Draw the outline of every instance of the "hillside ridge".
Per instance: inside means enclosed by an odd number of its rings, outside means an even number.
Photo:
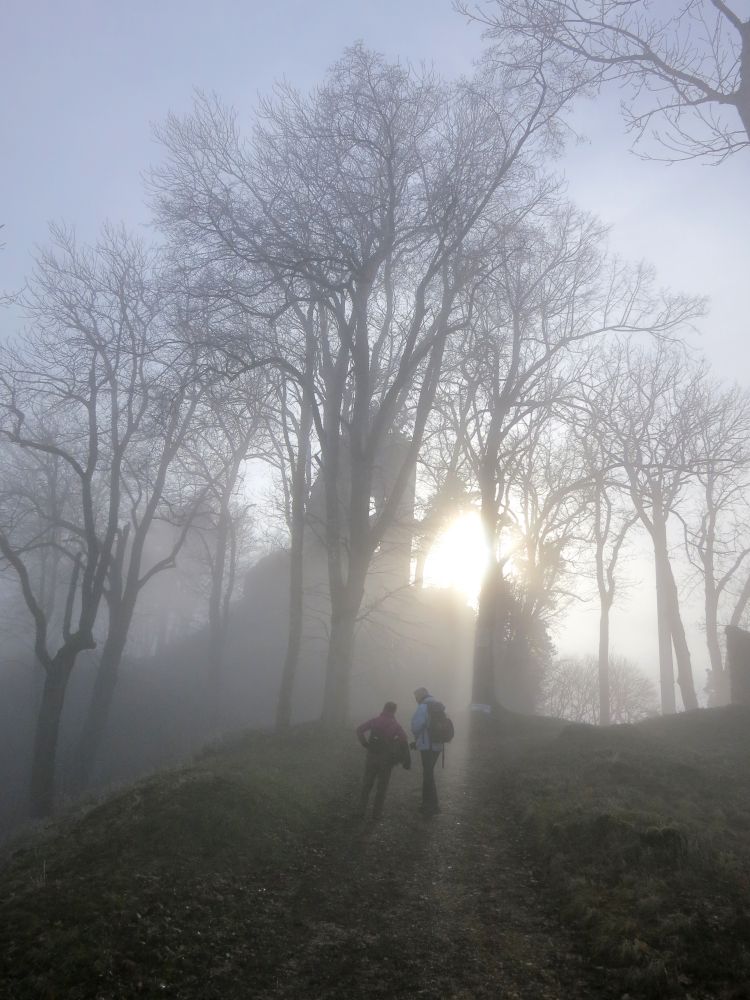
[[[432,822],[418,816],[419,768],[394,773],[383,820],[377,825],[354,818],[362,755],[350,731],[326,734],[312,725],[283,738],[254,733],[207,751],[185,768],[156,774],[17,842],[2,872],[0,997],[128,998],[132,996],[185,998],[424,997],[586,998],[674,996],[700,1000],[749,996],[747,846],[750,813],[748,711],[725,708],[605,730],[516,716],[463,719],[438,778],[444,812]]]

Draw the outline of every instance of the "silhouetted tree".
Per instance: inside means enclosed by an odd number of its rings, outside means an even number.
[[[670,557],[668,519],[683,498],[696,468],[695,444],[700,424],[697,392],[703,375],[702,368],[691,365],[684,349],[660,341],[652,352],[625,344],[609,355],[593,382],[589,402],[599,417],[602,434],[607,433],[607,446],[614,461],[621,465],[627,477],[630,498],[641,522],[650,536],[654,551],[662,708],[665,713],[675,712],[673,645],[677,661],[678,682],[685,708],[697,708],[691,660],[680,609],[679,595]]]
[[[312,483],[311,454],[313,426],[321,422],[316,378],[318,363],[318,337],[322,312],[309,302],[304,308],[298,304],[285,318],[287,327],[290,323],[297,329],[299,343],[296,373],[292,378],[286,371],[279,372],[275,381],[277,386],[275,416],[270,428],[271,444],[277,456],[285,500],[285,516],[290,538],[289,628],[276,712],[276,728],[283,732],[291,723],[293,694],[302,643],[304,620],[304,558],[305,536],[309,511],[308,504]],[[320,525],[314,525],[313,530],[320,530]]]
[[[190,538],[194,560],[200,568],[198,574],[206,585],[208,638],[206,677],[214,724],[218,723],[224,677],[225,649],[229,626],[230,609],[241,561],[248,556],[251,504],[244,490],[243,468],[248,459],[262,455],[263,442],[262,433],[266,387],[264,375],[256,369],[213,385],[207,390],[195,415],[192,429],[179,460],[178,467],[180,476],[200,498],[199,508],[190,523]]]
[[[578,439],[578,460],[583,474],[590,484],[584,488],[587,522],[594,549],[594,566],[599,604],[599,642],[598,647],[599,715],[600,724],[607,725],[610,721],[609,658],[610,640],[610,616],[617,590],[616,572],[625,540],[638,518],[624,496],[627,492],[627,484],[618,460],[608,447],[607,435],[601,431],[606,422],[597,411],[584,404],[582,409],[572,406],[568,413],[568,426]],[[602,386],[604,406],[607,398],[607,386]],[[609,379],[611,389],[616,385],[616,379]]]
[[[543,699],[539,710],[544,714],[578,723],[605,724],[600,715],[598,660],[592,656],[579,659],[563,659],[550,663],[543,677]],[[657,713],[658,700],[655,685],[635,665],[623,657],[613,656],[611,660],[609,713],[611,723],[618,724],[634,723]]]
[[[478,270],[495,233],[488,220],[502,218],[504,205],[528,183],[532,151],[541,152],[553,135],[559,99],[541,74],[510,78],[486,66],[475,78],[451,87],[355,47],[333,68],[326,82],[307,99],[286,86],[278,87],[275,100],[266,102],[252,145],[244,142],[233,116],[209,101],[200,101],[192,118],[170,119],[161,134],[171,153],[168,165],[155,177],[159,217],[186,256],[233,270],[232,288],[259,289],[258,274],[282,290],[284,301],[315,302],[319,307],[319,420],[321,474],[324,488],[331,617],[324,714],[329,722],[341,722],[346,712],[356,624],[371,558],[397,517],[414,468],[441,371],[446,342],[461,322],[455,304]],[[388,495],[371,518],[377,457],[395,430],[410,440]]]
[[[69,232],[53,229],[54,248],[40,255],[24,304],[32,326],[23,339],[5,349],[0,364],[0,434],[22,454],[54,459],[66,468],[72,496],[55,527],[62,537],[47,536],[41,543],[61,550],[69,582],[59,629],[53,628],[43,589],[35,585],[28,556],[34,544],[25,524],[7,507],[0,535],[0,551],[16,572],[35,627],[35,653],[46,674],[35,739],[31,783],[31,808],[34,815],[46,815],[53,807],[55,760],[60,720],[69,678],[80,652],[96,647],[95,629],[104,600],[110,610],[94,695],[98,721],[101,706],[108,706],[137,595],[153,575],[173,563],[174,551],[168,552],[145,569],[141,564],[148,531],[158,510],[169,466],[179,447],[202,390],[193,357],[163,336],[163,310],[154,280],[152,256],[120,230],[107,230],[94,249],[80,249]]]
[[[484,25],[499,57],[521,68],[540,59],[559,70],[561,63],[582,89],[596,90],[612,82],[630,95],[623,105],[626,121],[638,144],[646,133],[665,149],[668,159],[700,158],[716,163],[750,145],[750,18],[737,11],[738,4],[729,0],[682,0],[658,5],[644,0],[489,0],[484,2],[458,0],[457,9]]]
[[[469,321],[473,339],[464,364],[465,391],[472,400],[472,411],[464,445],[478,486],[489,561],[480,599],[473,697],[476,702],[494,702],[496,612],[503,589],[502,535],[509,522],[507,467],[515,454],[528,445],[524,435],[528,415],[551,410],[565,398],[567,385],[574,380],[577,365],[588,365],[587,341],[618,331],[644,330],[663,331],[676,329],[695,309],[695,303],[685,298],[656,295],[651,274],[643,268],[632,270],[606,258],[601,227],[596,222],[566,205],[553,206],[546,199],[539,202],[538,216],[530,215],[516,232],[509,232],[495,268],[476,298]]]
[[[527,415],[522,434],[518,434],[515,449],[509,449],[504,462],[507,482],[506,521],[504,528],[504,558],[518,607],[510,643],[496,633],[495,654],[495,677],[499,700],[503,706],[530,713],[534,711],[538,698],[540,654],[544,649],[553,623],[570,601],[579,598],[570,582],[581,561],[587,489],[591,486],[587,470],[580,465],[574,441],[569,439],[566,426],[556,419],[552,409],[540,408]],[[501,589],[501,608],[508,592],[505,584]],[[522,675],[527,668],[531,676],[524,681]],[[522,693],[523,701],[514,692]]]
[[[729,699],[729,679],[722,654],[721,625],[739,626],[750,596],[750,578],[747,561],[750,556],[750,508],[747,503],[750,486],[750,410],[747,392],[736,386],[726,387],[707,376],[698,387],[693,404],[698,418],[695,438],[694,475],[699,491],[697,509],[684,517],[687,556],[700,573],[703,590],[706,638],[711,666],[707,686],[712,704],[726,704]]]

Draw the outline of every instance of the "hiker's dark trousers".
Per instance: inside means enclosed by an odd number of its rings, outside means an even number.
[[[422,763],[422,810],[427,813],[434,813],[439,811],[438,799],[434,773],[436,763],[440,756],[441,751],[429,749],[420,751]]]
[[[360,812],[364,815],[370,793],[374,784],[376,784],[376,790],[373,811],[373,818],[377,819],[381,816],[388,785],[393,765],[388,759],[384,759],[382,755],[368,750],[366,756],[365,769],[362,787],[360,805]]]

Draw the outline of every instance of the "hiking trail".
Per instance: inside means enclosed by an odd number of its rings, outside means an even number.
[[[277,936],[265,958],[274,957],[271,982],[257,983],[252,995],[258,998],[338,998],[377,997],[473,1000],[580,1000],[608,995],[595,970],[586,970],[542,892],[498,792],[498,761],[471,761],[465,736],[448,746],[445,767],[436,766],[442,814],[429,820],[418,815],[422,764],[414,753],[411,773],[397,767],[392,776],[383,818],[377,823],[355,819],[359,779],[349,777],[336,804],[294,868],[271,892],[282,920],[275,920]]]

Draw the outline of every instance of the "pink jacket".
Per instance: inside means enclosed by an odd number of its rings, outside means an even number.
[[[356,731],[358,737],[362,737],[368,732],[376,732],[380,738],[387,741],[396,738],[405,743],[409,742],[408,741],[406,734],[396,720],[394,715],[383,713],[361,724]]]

